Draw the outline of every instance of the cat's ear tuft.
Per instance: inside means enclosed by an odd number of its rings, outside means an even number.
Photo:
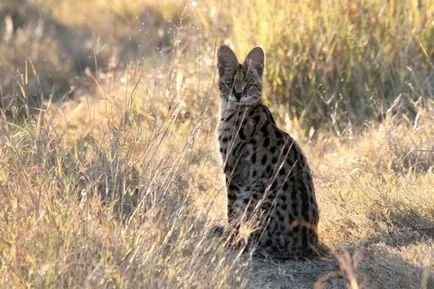
[[[239,64],[237,59],[234,53],[229,46],[225,45],[222,45],[218,50],[217,56],[218,60],[217,67],[218,65],[219,76],[222,77],[223,75],[232,73],[235,71]]]
[[[265,56],[263,49],[260,47],[254,47],[248,54],[244,62],[244,66],[248,68],[248,70],[251,69],[256,71],[261,78],[264,70]]]

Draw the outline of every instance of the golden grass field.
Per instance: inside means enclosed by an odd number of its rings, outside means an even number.
[[[425,288],[434,288],[434,1],[325,0],[319,1],[212,0],[208,1],[142,0],[3,0],[0,8],[0,288]],[[226,196],[215,134],[219,100],[216,75],[216,50],[221,43],[229,44],[241,57],[255,45],[261,45],[267,53],[264,100],[272,111],[279,125],[294,136],[303,148],[312,168],[320,210],[319,237],[329,253],[312,260],[279,262],[256,259],[226,246],[225,240],[208,234],[214,225],[226,225]]]

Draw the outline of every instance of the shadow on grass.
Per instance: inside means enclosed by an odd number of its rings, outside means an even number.
[[[373,244],[379,243],[383,243],[388,246],[393,247],[400,247],[417,244],[422,242],[433,241],[434,239],[434,223],[431,218],[423,215],[411,208],[404,209],[400,209],[391,212],[387,215],[383,215],[377,216],[389,225],[378,234],[367,238],[361,241],[361,245],[368,247]],[[395,208],[399,208],[405,206],[398,203],[392,206]]]
[[[0,4],[0,83],[0,110],[9,111],[14,107],[22,114],[32,114],[40,108],[45,100],[63,101],[72,97],[83,95],[95,95],[98,82],[104,82],[97,75],[110,73],[115,76],[121,72],[129,63],[140,61],[146,57],[155,56],[164,62],[164,53],[168,53],[173,45],[173,27],[180,21],[175,19],[169,21],[158,11],[146,6],[136,19],[112,19],[107,15],[100,15],[100,20],[106,24],[95,27],[90,24],[84,24],[80,26],[69,26],[56,19],[52,14],[49,7],[39,6],[27,1],[11,1]],[[127,29],[120,31],[116,27],[118,22],[130,21]]]

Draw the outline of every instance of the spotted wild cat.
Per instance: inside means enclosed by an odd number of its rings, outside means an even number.
[[[219,90],[221,99],[220,120],[218,127],[218,137],[226,181],[228,201],[228,221],[235,232],[243,222],[255,222],[257,226],[248,239],[250,244],[255,244],[255,254],[280,259],[296,258],[312,254],[318,242],[317,229],[319,214],[311,172],[306,159],[301,149],[291,136],[278,128],[269,109],[262,102],[262,95],[264,63],[264,51],[258,47],[251,50],[242,64],[239,63],[233,51],[225,44],[218,49]]]

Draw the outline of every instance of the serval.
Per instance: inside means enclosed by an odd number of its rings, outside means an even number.
[[[262,103],[262,94],[265,54],[261,47],[252,48],[241,65],[232,50],[224,44],[218,51],[218,66],[220,99],[220,119],[218,127],[218,138],[226,182],[228,201],[228,219],[233,232],[238,232],[241,226],[250,222],[254,226],[247,240],[248,247],[253,246],[255,255],[281,259],[299,258],[313,254],[318,243],[317,228],[319,214],[311,172],[305,156],[300,147],[290,135],[278,128],[268,107]]]

